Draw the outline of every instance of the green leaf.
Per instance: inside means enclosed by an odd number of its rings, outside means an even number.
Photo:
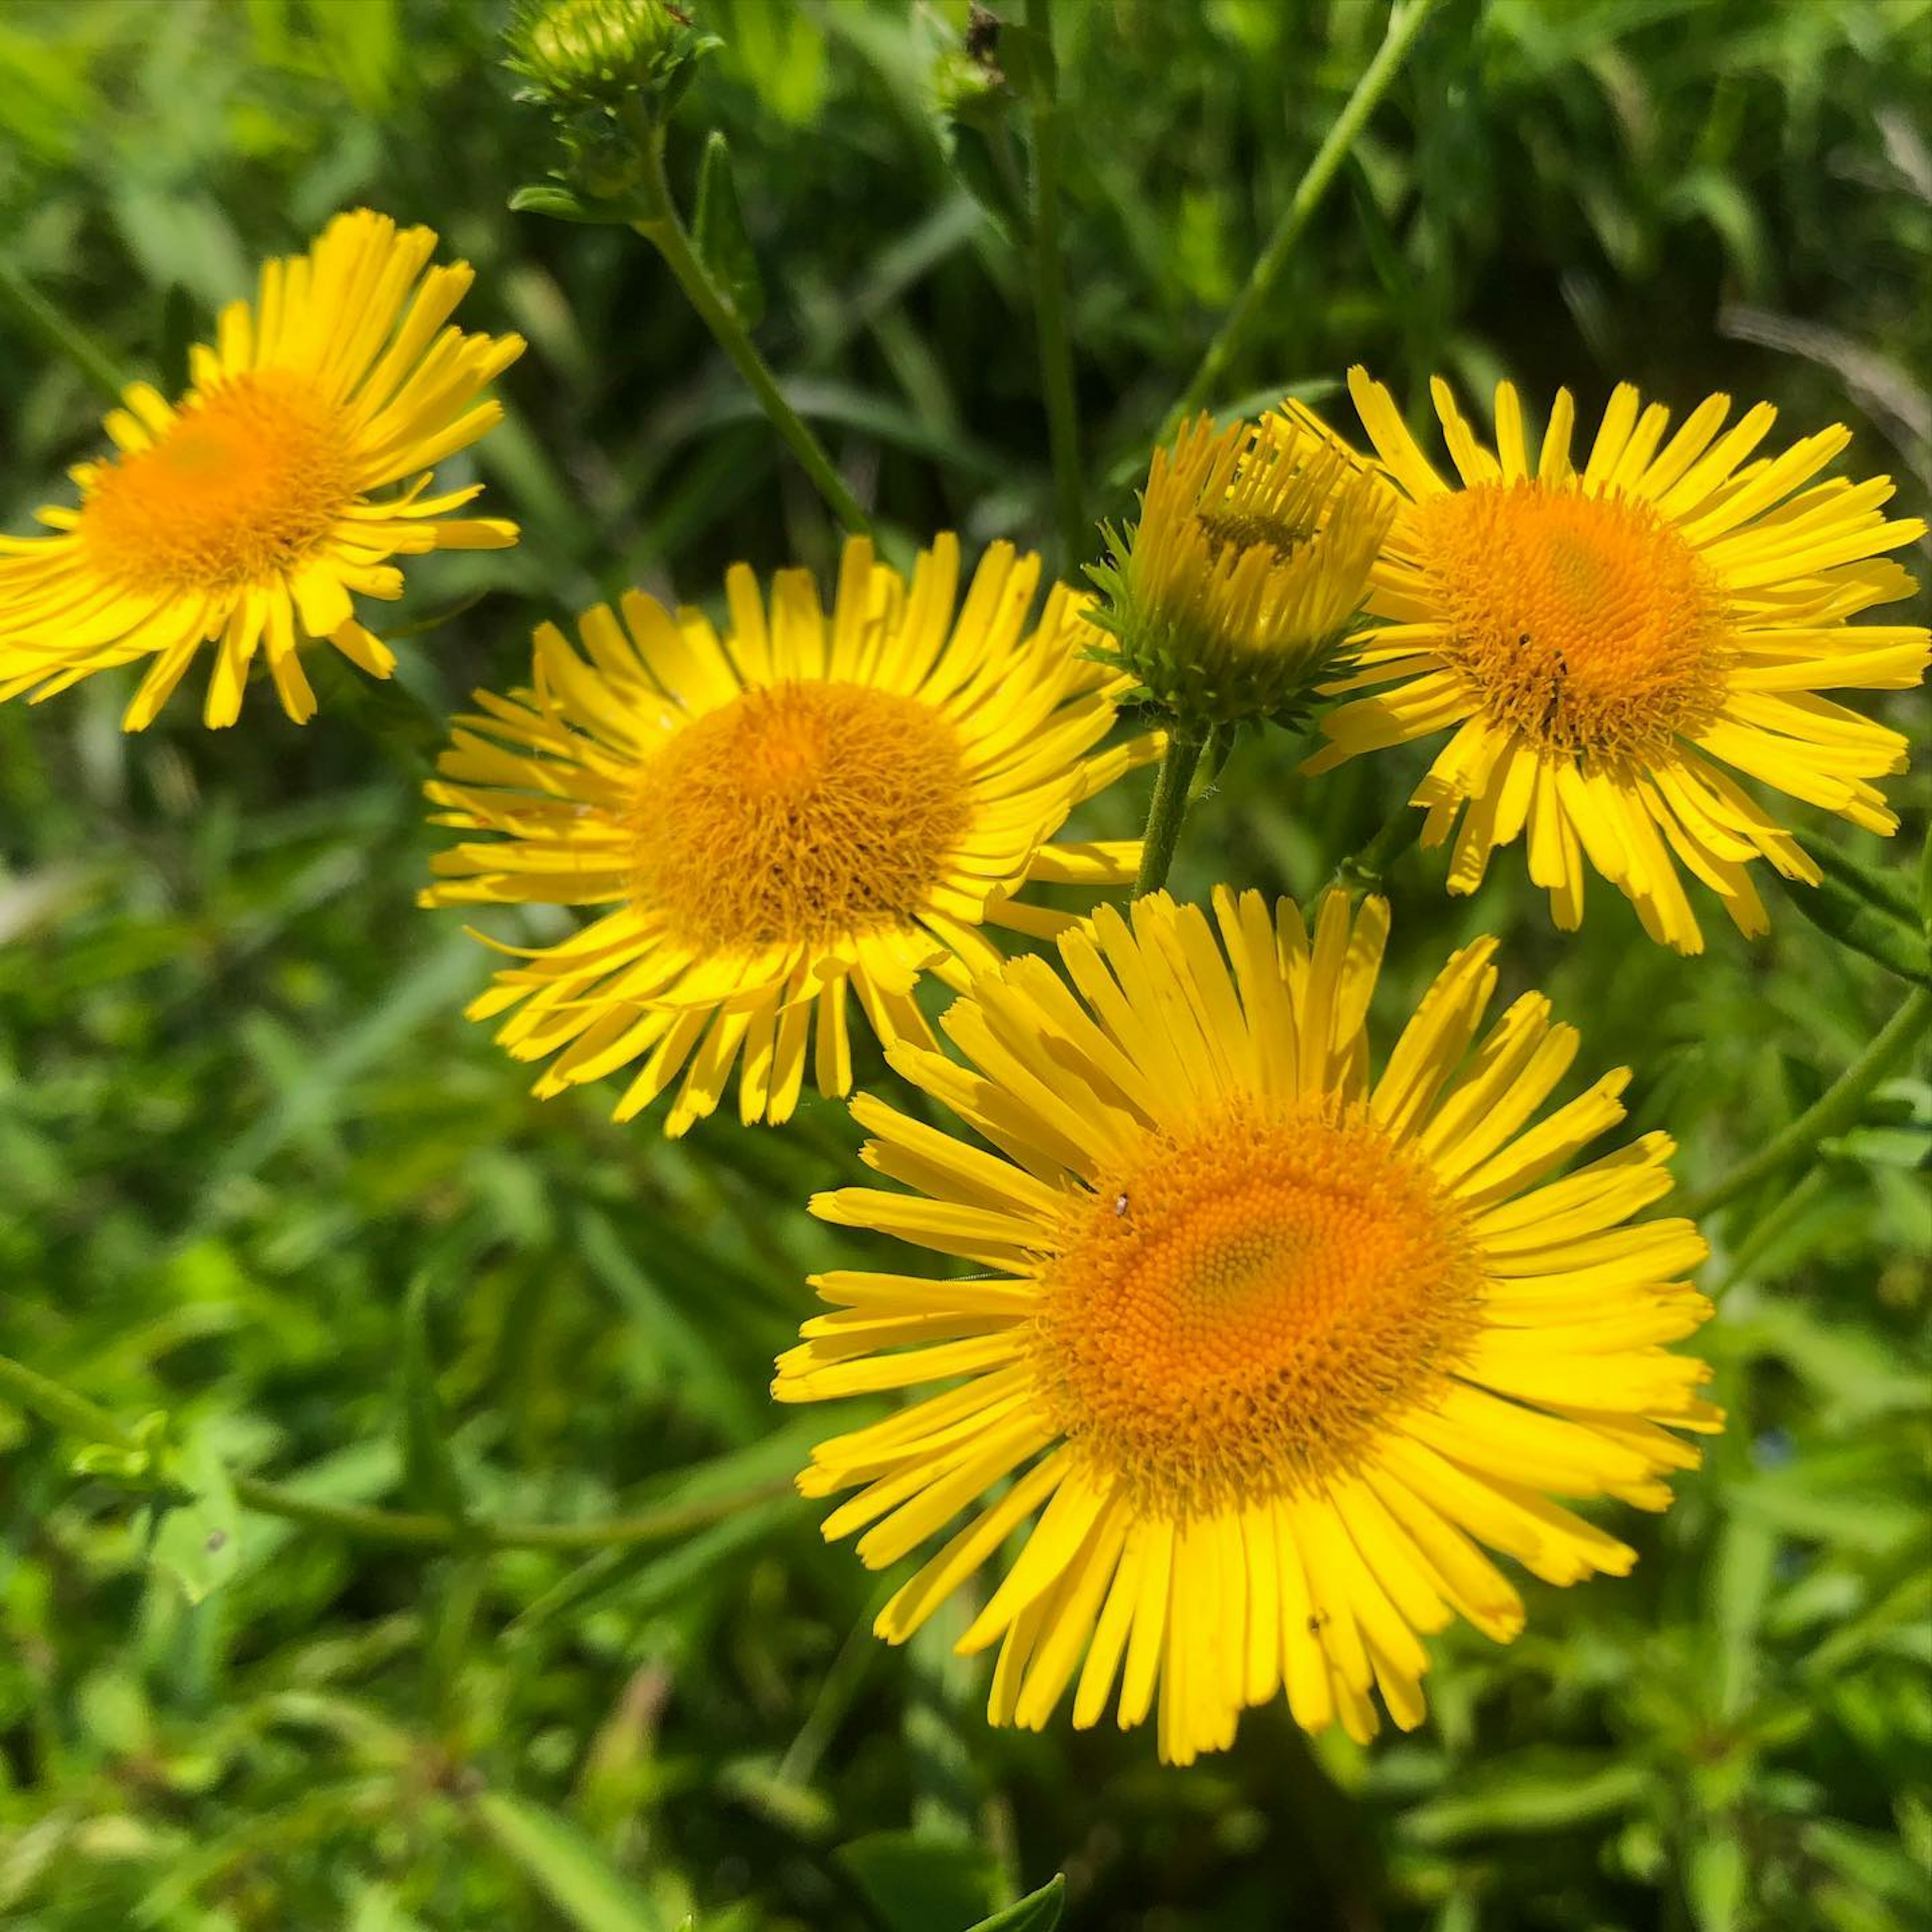
[[[739,320],[748,330],[755,328],[766,312],[766,297],[757,260],[746,229],[735,184],[728,142],[722,132],[712,131],[706,146],[698,184],[693,239],[700,257]]]
[[[1649,1786],[1652,1773],[1642,1764],[1615,1762],[1596,1754],[1533,1747],[1471,1769],[1453,1795],[1418,1806],[1402,1820],[1404,1831],[1426,1845],[1446,1845],[1490,1833],[1506,1834],[1553,1832],[1619,1814],[1636,1804]]]
[[[189,1441],[170,1460],[170,1476],[188,1492],[188,1499],[155,1506],[147,1541],[149,1562],[156,1570],[173,1578],[190,1602],[199,1604],[232,1577],[240,1559],[239,1509],[225,1468],[204,1440],[198,1438]]]
[[[419,1508],[461,1520],[466,1514],[461,1482],[448,1446],[447,1421],[436,1388],[428,1332],[428,1275],[423,1272],[412,1280],[406,1292],[402,1316],[398,1420],[402,1438],[404,1492],[411,1502]]]
[[[888,1932],[938,1932],[938,1928],[972,1926],[983,1918],[997,1897],[998,1876],[992,1855],[976,1844],[907,1830],[872,1834],[838,1848],[835,1858],[854,1880]]]
[[[1057,1874],[1048,1884],[970,1929],[970,1932],[1052,1932],[1060,1923],[1064,1904],[1065,1880],[1064,1874]]]
[[[618,201],[592,202],[584,200],[570,189],[554,183],[528,184],[512,192],[507,205],[512,213],[532,213],[563,220],[591,224],[622,224],[631,218],[630,212]]]
[[[1772,874],[1799,910],[1814,924],[1842,945],[1874,961],[1900,977],[1920,986],[1932,986],[1932,951],[1923,929],[1916,929],[1900,910],[1898,895],[1888,884],[1840,854],[1827,862],[1820,856],[1825,875],[1816,886],[1786,878],[1774,869]]]
[[[485,1792],[474,1802],[474,1814],[498,1848],[530,1876],[578,1932],[670,1932],[669,1921],[640,1889],[613,1868],[576,1827],[541,1806],[509,1793]]]

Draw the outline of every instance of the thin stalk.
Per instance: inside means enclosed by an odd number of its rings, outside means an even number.
[[[1205,353],[1194,376],[1155,440],[1164,443],[1181,423],[1202,408],[1244,346],[1295,247],[1370,116],[1400,70],[1426,22],[1441,0],[1411,0],[1392,9],[1385,38],[1329,130],[1252,269],[1249,280]]]
[[[10,1358],[0,1355],[0,1396],[73,1435],[90,1442],[106,1443],[124,1450],[136,1447],[134,1437],[112,1414],[88,1398]]]
[[[641,191],[652,212],[632,226],[657,250],[696,311],[755,396],[771,423],[807,472],[840,522],[854,534],[870,535],[871,523],[816,435],[795,410],[698,255],[675,206],[663,166],[662,130],[655,129],[642,144],[646,166]]]
[[[1158,772],[1144,836],[1142,860],[1133,896],[1138,897],[1160,889],[1167,879],[1189,806],[1191,779],[1203,748],[1204,740],[1177,727],[1170,731],[1167,748]]]
[[[1064,573],[1076,572],[1090,544],[1092,532],[1085,512],[1078,412],[1066,322],[1059,224],[1059,116],[1051,26],[1052,0],[1028,0],[1027,20],[1036,46],[1031,53],[1033,153],[1031,230],[1035,308],[1042,388],[1054,476]]]
[[[1694,1220],[1710,1215],[1787,1168],[1811,1157],[1820,1142],[1852,1123],[1865,1097],[1904,1056],[1932,1020],[1932,992],[1921,989],[1906,1000],[1856,1061],[1845,1070],[1820,1098],[1776,1135],[1758,1154],[1711,1186],[1692,1193],[1678,1210]]]
[[[532,1523],[464,1522],[440,1515],[325,1502],[301,1495],[284,1486],[243,1474],[231,1479],[236,1500],[252,1510],[370,1541],[428,1549],[544,1549],[560,1551],[596,1550],[666,1540],[790,1492],[790,1481],[775,1479],[722,1496],[673,1504],[617,1518],[575,1522]],[[135,1436],[112,1413],[83,1395],[10,1358],[0,1355],[0,1399],[8,1400],[74,1436],[129,1450],[136,1445]]]
[[[0,303],[47,347],[65,359],[110,401],[119,403],[130,378],[84,328],[34,286],[9,262],[0,257]]]
[[[1371,890],[1380,884],[1390,865],[1419,838],[1424,816],[1405,799],[1400,800],[1383,825],[1364,846],[1338,863],[1329,883],[1355,892]]]

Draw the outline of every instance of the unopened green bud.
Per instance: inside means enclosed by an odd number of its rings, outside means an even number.
[[[524,97],[564,111],[613,108],[639,94],[662,94],[679,83],[683,69],[718,42],[698,32],[687,9],[665,0],[536,0],[520,7],[509,30],[507,64],[528,82]]]

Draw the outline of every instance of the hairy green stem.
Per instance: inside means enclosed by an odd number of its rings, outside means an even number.
[[[91,334],[26,279],[10,262],[0,256],[0,304],[47,347],[64,359],[111,402],[119,403],[130,379]]]
[[[1144,832],[1142,863],[1133,893],[1136,898],[1158,890],[1166,883],[1189,806],[1191,780],[1203,749],[1204,739],[1178,726],[1170,730],[1167,748],[1158,772]]]
[[[1759,1153],[1713,1184],[1692,1193],[1678,1210],[1694,1220],[1710,1215],[1792,1166],[1810,1159],[1820,1142],[1852,1124],[1866,1096],[1904,1057],[1932,1019],[1932,992],[1920,990],[1906,1000],[1856,1061],[1845,1070],[1820,1098],[1776,1135]]]
[[[1051,0],[1028,0],[1028,23],[1036,45],[1030,56],[1033,147],[1031,234],[1036,320],[1062,554],[1062,571],[1070,576],[1077,571],[1090,545],[1092,532],[1086,514],[1078,414],[1066,320],[1059,225],[1059,116],[1051,32]]]
[[[1422,28],[1440,0],[1410,0],[1392,9],[1385,38],[1332,124],[1252,269],[1249,280],[1208,349],[1192,379],[1168,416],[1156,440],[1165,442],[1180,424],[1205,405],[1246,343],[1303,232],[1370,117],[1410,52]]]
[[[794,453],[842,524],[854,534],[870,535],[871,523],[818,437],[786,399],[779,385],[696,251],[673,199],[663,165],[662,130],[654,130],[643,146],[646,171],[641,188],[650,213],[632,225],[657,250],[698,314],[754,394],[775,429]]]
[[[253,1510],[369,1541],[429,1549],[544,1549],[565,1552],[591,1551],[666,1540],[790,1492],[790,1481],[776,1479],[724,1495],[664,1505],[625,1516],[577,1522],[498,1523],[332,1502],[305,1496],[284,1486],[243,1474],[232,1478],[236,1500]],[[136,1438],[111,1412],[82,1394],[10,1358],[0,1355],[0,1400],[9,1400],[76,1437],[131,1450]]]

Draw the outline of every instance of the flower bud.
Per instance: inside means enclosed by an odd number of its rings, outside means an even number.
[[[686,69],[717,41],[698,32],[688,10],[670,0],[527,0],[518,8],[508,32],[506,64],[527,82],[521,97],[566,113],[616,108],[638,95],[669,96],[681,90]]]
[[[1302,719],[1366,597],[1368,578],[1395,512],[1394,496],[1373,472],[1334,439],[1304,421],[1276,412],[1218,431],[1203,414],[1154,455],[1138,523],[1122,532],[1106,528],[1109,560],[1088,570],[1103,599],[1090,616],[1109,636],[1098,655],[1134,677],[1144,702],[1201,728],[1268,719],[1293,724]]]

